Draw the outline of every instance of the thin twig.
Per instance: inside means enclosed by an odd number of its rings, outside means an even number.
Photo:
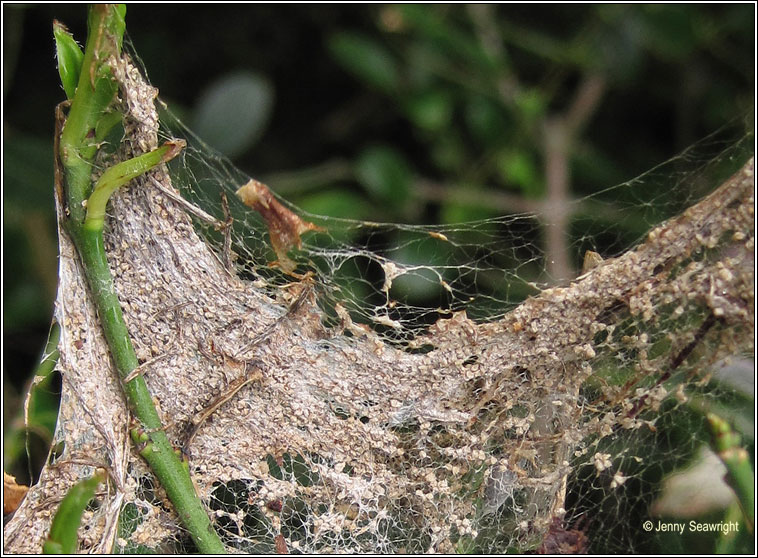
[[[124,383],[128,383],[145,372],[148,367],[172,354],[171,352],[166,352],[141,364],[125,377],[123,380]]]
[[[542,203],[538,200],[530,200],[521,196],[491,189],[464,189],[457,186],[439,183],[429,180],[417,180],[412,187],[414,195],[424,200],[444,202],[449,202],[476,207],[487,207],[505,213],[539,213],[543,210]]]
[[[670,367],[658,379],[654,387],[658,386],[669,379],[673,373],[686,359],[703,339],[709,330],[716,324],[717,318],[711,312],[701,325],[695,334],[693,340],[689,343],[672,359]],[[639,413],[648,398],[648,394],[652,389],[639,399],[626,415],[632,419]]]
[[[227,196],[225,192],[221,190],[221,195],[222,209],[224,213],[225,221],[223,227],[224,233],[223,256],[223,263],[227,271],[232,275],[233,269],[233,260],[231,246],[231,235],[233,220],[230,210]]]
[[[221,221],[217,219],[198,207],[186,200],[176,193],[167,188],[158,181],[154,176],[150,176],[150,180],[156,188],[173,201],[190,213],[205,222],[213,226],[218,230],[223,229],[226,225]]]
[[[252,383],[263,379],[260,362],[256,360],[255,364],[245,363],[245,372],[239,377],[233,381],[198,414],[191,421],[193,426],[188,435],[186,440],[182,445],[182,450],[183,454],[189,456],[189,448],[194,438],[205,421],[244,387]],[[248,375],[248,366],[255,366],[254,372]]]
[[[313,295],[313,285],[308,281],[302,282],[303,288],[295,301],[291,304],[286,312],[278,318],[268,327],[236,352],[232,358],[239,359],[240,355],[248,351],[259,344],[268,337],[286,320],[290,318],[298,312],[309,296]]]

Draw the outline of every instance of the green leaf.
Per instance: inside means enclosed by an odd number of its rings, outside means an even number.
[[[479,95],[472,95],[468,100],[465,109],[465,118],[469,129],[475,137],[488,147],[494,144],[501,144],[512,136],[513,126],[504,110],[502,105],[486,97]]]
[[[58,21],[53,21],[53,30],[56,48],[56,52],[59,74],[68,100],[72,99],[75,93],[81,71],[82,63],[84,57],[84,53],[66,27]]]
[[[211,84],[200,97],[196,106],[193,122],[193,129],[205,142],[232,159],[250,149],[263,134],[269,122],[273,109],[275,95],[273,85],[266,77],[251,72],[243,71],[225,75]]]
[[[34,463],[34,457],[48,456],[57,420],[60,400],[59,388],[55,388],[56,380],[55,367],[59,355],[57,349],[60,332],[58,324],[54,323],[50,331],[49,338],[29,389],[19,419],[7,422],[8,426],[4,438],[5,463],[17,463],[25,458]]]
[[[431,4],[404,4],[399,7],[404,22],[418,35],[423,37],[448,57],[449,62],[453,60],[458,63],[463,63],[470,69],[481,71],[491,74],[497,69],[497,63],[482,47],[476,36],[463,30],[456,25],[453,17],[448,14],[448,7]]]
[[[537,121],[543,117],[547,111],[547,102],[543,93],[535,88],[530,89],[525,89],[515,98],[515,102],[521,114],[521,118],[528,123]]]
[[[434,142],[430,146],[430,154],[433,161],[441,170],[447,173],[456,174],[463,172],[469,162],[469,158],[464,141],[459,134],[443,134],[437,136]]]
[[[446,128],[450,125],[453,109],[453,100],[450,92],[442,89],[436,89],[423,92],[411,98],[406,104],[406,110],[413,123],[418,127],[428,131],[437,132]]]
[[[524,150],[518,150],[512,151],[508,150],[498,154],[496,158],[496,164],[500,175],[505,183],[509,186],[517,188],[527,196],[533,198],[540,197],[543,193],[544,188],[540,180],[537,165],[530,153]]]
[[[419,40],[415,40],[408,45],[403,60],[405,65],[403,73],[407,87],[412,90],[420,90],[429,88],[445,73],[440,69],[448,67],[448,61],[445,56],[430,43]]]
[[[410,194],[411,183],[413,177],[411,168],[399,152],[387,146],[377,146],[365,150],[360,156],[356,164],[356,175],[361,183],[368,192],[391,207],[398,208],[403,206]]]
[[[335,60],[355,76],[370,85],[386,93],[393,93],[398,90],[399,80],[399,74],[396,62],[389,52],[380,44],[362,35],[344,32],[332,35],[329,40],[328,47]]]
[[[49,537],[45,542],[43,547],[45,554],[72,554],[78,550],[78,542],[77,533],[84,510],[94,495],[99,484],[105,480],[105,472],[98,472],[93,476],[78,483],[71,488],[61,502],[52,523]]]

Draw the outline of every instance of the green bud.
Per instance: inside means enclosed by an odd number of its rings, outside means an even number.
[[[82,50],[76,42],[71,34],[65,26],[57,20],[53,22],[53,31],[55,42],[58,68],[62,84],[68,100],[73,99],[80,76],[84,54]]]

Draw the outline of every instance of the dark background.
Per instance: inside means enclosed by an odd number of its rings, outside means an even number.
[[[424,5],[407,8],[378,5],[254,5],[136,4],[127,6],[127,34],[164,101],[204,138],[213,137],[214,131],[199,124],[211,87],[223,101],[225,78],[231,75],[255,76],[256,82],[244,93],[251,102],[226,107],[233,117],[250,107],[251,133],[228,152],[235,164],[303,208],[335,216],[398,222],[451,222],[502,214],[502,209],[428,200],[418,193],[421,180],[437,183],[443,192],[467,191],[514,194],[528,200],[544,196],[543,124],[567,109],[579,84],[589,75],[600,76],[606,86],[588,121],[572,142],[572,192],[579,197],[633,178],[736,118],[749,129],[753,124],[755,29],[753,4],[599,5],[487,5],[482,13],[466,5]],[[82,45],[86,36],[86,5],[3,5],[3,334],[4,414],[6,427],[19,428],[17,417],[26,383],[38,361],[51,323],[57,276],[57,244],[52,191],[53,110],[64,97],[57,72],[51,27],[54,19],[64,22]],[[518,93],[509,100],[498,86],[515,82]],[[255,101],[257,95],[268,96],[269,104]]]

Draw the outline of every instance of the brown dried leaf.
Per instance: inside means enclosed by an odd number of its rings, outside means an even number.
[[[3,501],[4,515],[12,513],[16,511],[29,489],[27,486],[17,484],[15,477],[8,474],[4,470],[4,492]]]
[[[252,179],[236,191],[237,196],[242,200],[244,204],[258,212],[266,222],[269,232],[272,246],[278,259],[275,263],[288,273],[294,272],[296,265],[287,255],[288,251],[294,247],[299,249],[301,245],[300,235],[308,231],[323,231],[326,230],[312,223],[305,221],[277,201],[267,186],[260,182]]]

